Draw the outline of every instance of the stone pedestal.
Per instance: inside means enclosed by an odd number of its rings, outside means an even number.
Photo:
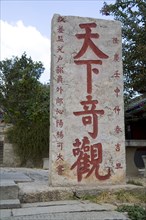
[[[138,168],[136,166],[134,160],[135,153],[136,151],[136,147],[127,147],[126,152],[126,172],[127,176],[138,176],[139,174]]]
[[[146,155],[142,155],[142,157],[144,164],[145,168],[144,172],[144,176],[146,179]]]
[[[49,169],[49,158],[43,158],[43,169]]]
[[[51,186],[71,186],[75,185],[92,186],[96,186],[106,184],[122,184],[125,180],[125,143],[124,120],[123,85],[121,34],[121,26],[120,22],[107,20],[69,16],[54,15],[52,22],[51,81],[50,136],[50,164],[49,168],[50,174],[49,178]]]

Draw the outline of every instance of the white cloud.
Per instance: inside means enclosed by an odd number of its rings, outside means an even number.
[[[0,59],[2,60],[6,58],[12,58],[12,56],[16,56],[20,57],[25,51],[27,55],[27,56],[32,58],[34,62],[35,61],[40,61],[44,64],[45,70],[40,79],[40,81],[44,83],[49,81],[50,77],[50,40],[41,34],[35,27],[29,26],[25,26],[22,21],[19,21],[15,24],[10,24],[5,21],[0,20],[1,34],[1,49],[0,53],[1,53]]]

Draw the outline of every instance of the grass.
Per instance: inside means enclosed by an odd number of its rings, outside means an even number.
[[[98,195],[97,196],[93,196],[87,195],[81,198],[81,199],[85,200],[89,200],[96,203],[109,203],[113,204],[126,203],[139,204],[146,203],[146,194],[142,192],[137,192],[122,190],[118,190],[120,191],[114,192],[106,191],[102,192]]]
[[[102,192],[98,195],[86,195],[79,199],[86,200],[88,200],[95,203],[99,204],[106,203],[112,204],[117,206],[116,212],[117,211],[122,212],[126,212],[130,220],[146,220],[146,206],[145,208],[146,200],[146,192],[144,191],[133,191],[121,189],[121,190],[113,192],[111,191],[104,191]],[[140,185],[141,187],[141,183],[138,183],[140,182],[130,180],[129,183],[129,184]]]
[[[141,192],[137,192],[122,190],[118,190],[120,191],[114,192],[105,191],[96,196],[93,196],[87,195],[80,199],[87,200],[89,200],[96,203],[100,204],[101,203],[108,203],[113,204],[118,206],[118,208],[116,210],[120,212],[126,212],[131,220],[146,220],[146,208],[145,210],[142,206],[142,204],[146,204],[146,193]],[[123,205],[123,203],[128,203],[128,205]]]
[[[128,205],[121,205],[123,206],[119,206],[117,209],[117,211],[122,212],[127,212],[128,215],[131,220],[145,220],[146,218],[146,210],[144,208],[137,205],[132,206]]]
[[[133,180],[129,180],[128,179],[127,184],[131,184],[139,186],[143,186],[143,184],[141,182]]]

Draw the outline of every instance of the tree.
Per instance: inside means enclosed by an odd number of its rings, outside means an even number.
[[[115,4],[110,4],[104,3],[104,5],[101,10],[102,14],[107,16],[109,15],[113,15],[115,19],[121,21],[122,25],[123,47],[123,63],[124,75],[125,91],[125,95],[128,95],[129,98],[133,96],[134,96],[135,93],[139,92],[141,93],[146,92],[146,46],[145,42],[146,36],[146,1],[144,0],[116,0]]]
[[[17,152],[21,159],[22,165],[24,165],[28,160],[32,160],[34,163],[39,161],[48,154],[49,148],[49,91],[49,85],[44,85],[39,82],[39,79],[44,70],[44,68],[41,62],[35,62],[24,53],[20,58],[16,57],[0,61],[0,99],[1,107],[5,113],[5,121],[13,124],[12,130],[11,128],[8,133],[8,137],[15,145],[16,152]]]

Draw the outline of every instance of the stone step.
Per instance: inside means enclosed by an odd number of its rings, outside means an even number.
[[[0,200],[18,199],[18,190],[19,190],[17,185],[14,181],[10,180],[1,180],[0,183]]]
[[[22,204],[22,208],[15,209],[7,210],[1,210],[1,217],[6,220],[32,220],[36,219],[43,220],[50,220],[48,219],[55,220],[83,220],[88,219],[105,220],[129,220],[129,219],[125,214],[115,211],[115,207],[111,205],[107,204],[103,204],[101,205],[93,203],[86,201],[71,201],[67,200],[69,201],[60,201],[47,203],[43,203],[35,204],[33,207],[33,204],[26,204],[25,207]]]
[[[21,206],[20,201],[17,199],[11,199],[7,200],[0,200],[0,209],[9,209],[20,208]]]

